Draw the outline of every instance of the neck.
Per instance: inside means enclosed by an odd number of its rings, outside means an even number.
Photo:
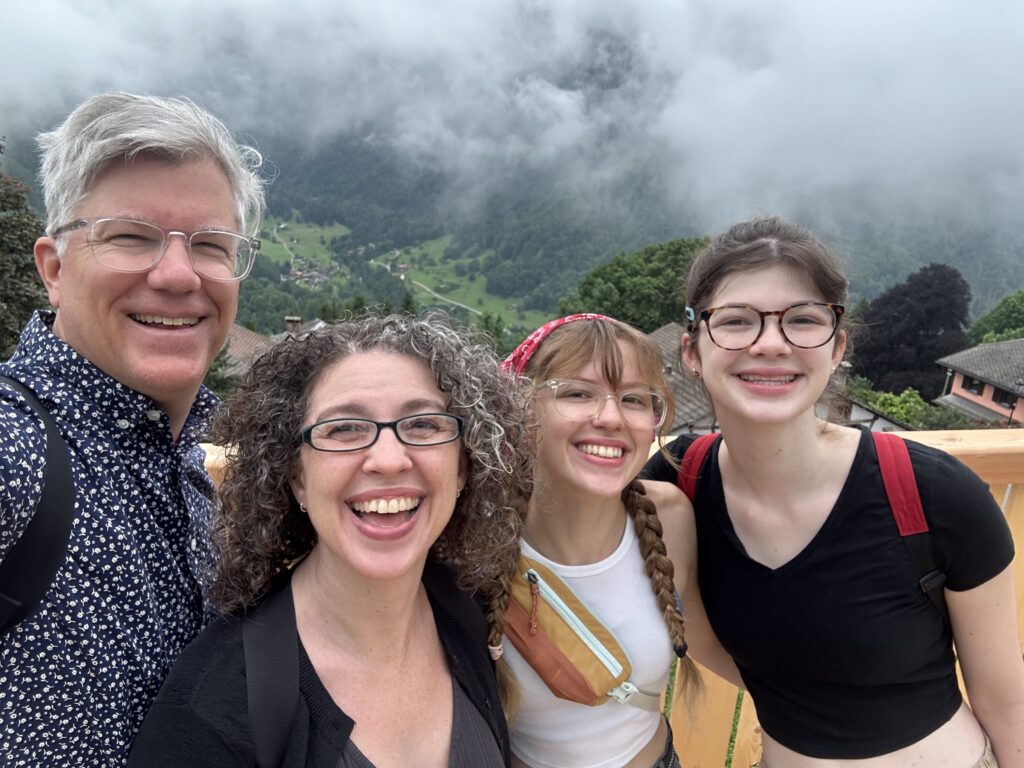
[[[388,657],[414,646],[416,617],[430,607],[421,580],[422,569],[416,570],[407,577],[386,582],[365,579],[342,568],[331,558],[324,556],[319,544],[297,568],[292,581],[298,627],[304,643],[310,641],[362,654],[367,657]]]
[[[551,491],[539,479],[534,492],[527,509],[524,537],[532,547],[549,559],[564,565],[579,565],[598,562],[612,553],[620,544],[628,516],[620,497],[599,496],[588,494]]]
[[[779,424],[753,424],[748,421],[733,423],[727,419],[721,420],[721,429],[725,443],[720,459],[724,474],[743,481],[748,486],[766,493],[779,489],[791,491],[814,486],[818,482],[817,471],[825,466],[821,456],[835,440],[840,428],[817,419],[811,411],[805,416]]]

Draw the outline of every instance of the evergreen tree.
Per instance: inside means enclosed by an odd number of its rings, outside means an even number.
[[[506,357],[516,345],[510,343],[504,321],[501,315],[485,312],[477,318],[476,327],[484,333],[499,356]]]
[[[877,390],[896,393],[909,388],[915,389],[928,401],[940,396],[946,375],[935,363],[939,358],[971,346],[965,331],[970,301],[970,288],[958,270],[945,264],[930,264],[909,276],[905,281],[890,288],[872,301],[862,317],[863,336],[857,345],[854,372],[867,378]]]
[[[346,303],[345,309],[354,317],[364,314],[367,310],[367,304],[366,300],[362,294],[356,294],[351,300]]]
[[[43,224],[27,204],[28,188],[19,181],[0,172],[0,357],[5,358],[12,352],[23,326],[35,309],[48,306],[48,301],[35,267],[33,249],[35,241],[43,232]],[[0,156],[5,149],[0,142]]]
[[[413,316],[417,315],[417,309],[414,297],[410,291],[406,291],[401,302],[400,313]]]
[[[237,377],[230,375],[225,372],[228,363],[227,352],[227,346],[225,346],[211,364],[203,383],[219,397],[223,400],[232,394],[238,383]]]

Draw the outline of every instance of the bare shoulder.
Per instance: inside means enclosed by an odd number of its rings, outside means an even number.
[[[646,480],[642,481],[648,496],[654,503],[663,528],[663,536],[670,555],[688,553],[695,539],[695,525],[691,502],[677,486],[668,482]]]
[[[692,513],[692,507],[689,500],[683,492],[673,483],[645,479],[641,481],[649,498],[654,502],[660,515],[665,514],[673,514]]]

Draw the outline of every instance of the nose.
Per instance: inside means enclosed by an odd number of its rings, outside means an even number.
[[[607,394],[600,405],[598,411],[592,420],[595,425],[610,427],[621,427],[623,420],[618,400],[616,394]]]
[[[409,448],[399,441],[393,427],[382,427],[376,442],[365,450],[364,471],[383,474],[398,474],[411,468],[412,464],[409,454]]]
[[[147,279],[150,285],[159,290],[181,293],[198,290],[203,282],[200,277],[194,270],[188,248],[188,237],[180,232],[167,233],[163,251],[157,262],[147,273]]]
[[[789,355],[793,349],[783,334],[780,318],[776,316],[768,316],[764,318],[764,323],[761,333],[749,350],[752,354],[769,355]]]

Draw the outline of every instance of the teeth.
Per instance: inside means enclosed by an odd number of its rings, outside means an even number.
[[[772,377],[752,375],[741,375],[740,378],[744,381],[754,383],[764,383],[771,384],[775,383],[780,384],[785,383],[789,383],[795,380],[796,376],[791,374],[791,375],[776,376]]]
[[[362,513],[391,514],[395,514],[399,512],[408,511],[417,507],[421,499],[410,497],[404,498],[376,499],[371,500],[351,503],[352,510]]]
[[[194,326],[199,322],[199,318],[193,317],[183,317],[173,318],[161,316],[144,314],[134,314],[130,316],[137,321],[146,324],[157,324],[167,326]]]
[[[622,456],[623,452],[622,448],[603,445],[585,444],[581,444],[577,447],[584,453],[605,458],[618,458]]]

